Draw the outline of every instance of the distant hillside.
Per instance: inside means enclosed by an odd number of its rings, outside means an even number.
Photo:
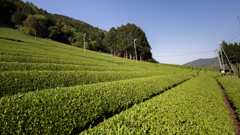
[[[211,58],[203,59],[202,58],[197,60],[195,60],[191,62],[189,62],[183,65],[197,66],[200,67],[210,68],[219,69],[219,64],[218,59],[216,56],[215,58]]]

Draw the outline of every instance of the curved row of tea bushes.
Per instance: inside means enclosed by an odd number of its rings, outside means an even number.
[[[132,68],[132,70],[138,71],[139,70],[143,70],[143,68],[135,66],[134,68],[130,67],[131,66],[125,66],[124,64],[120,65],[113,63],[104,62],[100,61],[92,60],[91,59],[87,61],[85,60],[84,60],[85,58],[78,57],[80,58],[79,60],[68,58],[70,59],[57,59],[41,57],[32,57],[18,56],[4,55],[0,55],[0,62],[7,62],[24,63],[43,63],[60,64],[72,65],[87,66],[92,66],[107,67],[105,68],[112,67],[120,67],[127,68]],[[82,60],[80,59],[84,59]]]
[[[142,72],[138,71],[132,72],[134,71],[79,71],[11,71],[7,72],[0,72],[0,89],[1,87],[0,93],[0,97],[7,95],[12,95],[17,93],[26,92],[44,89],[50,88],[61,87],[67,87],[77,85],[88,84],[100,82],[114,81],[128,79],[136,78],[153,76],[166,74],[166,73],[159,71],[146,71]]]
[[[207,75],[211,77],[216,78],[221,76],[221,72],[217,71],[206,71]]]
[[[205,75],[193,78],[149,100],[137,105],[135,105],[131,108],[116,115],[106,120],[98,125],[83,132],[80,134],[149,134],[217,134],[234,134],[233,123],[229,117],[228,111],[224,102],[221,92],[217,83],[214,78],[212,78]]]
[[[194,77],[198,76],[198,72],[199,74],[200,70],[188,70],[188,73],[186,74],[189,74],[193,76]]]
[[[18,56],[4,55],[0,55],[0,61],[3,62],[18,62],[35,63],[47,63],[64,64],[80,65],[91,66],[100,66],[107,67],[107,65],[105,64],[101,64],[101,62],[98,63],[89,61],[83,61],[77,60],[79,61],[69,59],[69,60],[56,59],[50,58],[33,57]]]
[[[35,63],[11,62],[0,62],[0,71],[16,71],[20,70],[22,71],[43,70],[60,71],[66,70],[71,71],[69,70],[76,71],[113,71],[135,71],[135,69],[123,66],[108,67],[94,66],[75,65],[66,64],[62,64],[44,63]]]
[[[237,117],[240,122],[240,79],[238,79],[226,76],[222,76],[224,77],[218,77],[217,80],[223,88],[226,95],[233,107],[237,116]]]
[[[77,87],[65,87],[32,92],[30,92],[23,94],[16,94],[12,96],[5,96],[0,99],[0,128],[1,134],[74,134],[79,133],[91,125],[122,111],[130,107],[134,104],[141,102],[170,88],[191,78],[191,75],[163,75],[153,77],[139,78],[93,84],[76,86]]]

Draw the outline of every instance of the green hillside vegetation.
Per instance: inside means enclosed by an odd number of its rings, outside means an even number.
[[[228,112],[226,105],[222,102],[218,102],[223,100],[221,93],[219,92],[219,88],[217,82],[212,78],[205,75],[201,75],[203,76],[196,77],[178,86],[143,103],[133,106],[132,108],[122,112],[120,114],[113,117],[101,123],[97,126],[89,129],[83,132],[82,134],[150,134],[225,134],[232,133],[233,131],[231,126],[233,122],[229,119]]]
[[[217,59],[202,59],[183,65],[160,64],[152,57],[151,48],[144,31],[138,26],[130,23],[117,27],[113,27],[108,31],[95,27],[83,21],[61,15],[51,14],[31,3],[18,0],[5,0],[0,2],[0,39],[0,134],[234,134],[233,122],[229,116],[228,110],[222,96],[218,83],[222,86],[239,120],[240,114],[239,79],[232,78],[224,76],[220,76]],[[223,46],[232,63],[239,63],[239,43],[228,43],[223,42]],[[86,50],[83,49],[85,33],[85,40]],[[215,65],[216,69],[210,69],[211,65]],[[137,57],[135,50],[134,45],[136,45]],[[140,60],[137,64],[136,59]],[[227,58],[223,57],[225,62]]]
[[[20,0],[6,0],[0,3],[0,14],[1,18],[0,22],[2,22],[10,25],[15,26],[20,30],[20,26],[22,26],[22,32],[23,32],[29,35],[34,35],[34,29],[36,30],[39,37],[47,38],[69,44],[75,45],[77,46],[82,44],[78,42],[83,42],[83,33],[87,33],[89,38],[96,42],[97,44],[102,45],[102,39],[103,41],[105,31],[91,25],[85,22],[68,17],[63,15],[51,14],[41,8],[38,7],[32,3],[27,2],[25,3]]]
[[[172,134],[234,134],[231,120],[216,81],[220,76],[219,70],[199,67],[165,64],[157,64],[139,61],[138,64],[133,60],[113,57],[109,54],[96,52],[89,50],[85,50],[85,55],[83,49],[47,39],[26,35],[6,25],[0,24],[0,115],[0,128],[1,134],[96,134],[94,133],[105,134]],[[236,106],[240,106],[238,100],[231,100]],[[220,83],[224,88],[228,89],[229,84]],[[231,97],[233,92],[229,89],[228,96]],[[236,87],[235,91],[239,91],[239,87]],[[236,99],[235,96],[230,99]],[[228,79],[223,77],[220,79]]]
[[[147,40],[147,38],[143,30],[139,27],[134,24],[129,23],[121,26],[116,29],[113,27],[108,31],[100,29],[89,24],[83,21],[61,15],[48,13],[47,11],[37,7],[37,6],[32,3],[27,2],[25,3],[20,0],[5,0],[0,3],[0,22],[10,25],[16,28],[21,32],[31,36],[35,36],[43,38],[46,38],[63,43],[77,47],[84,48],[84,33],[85,35],[85,48],[91,50],[99,52],[111,53],[119,57],[123,57],[127,59],[136,59],[133,43],[134,39],[138,39],[136,43],[137,58],[141,61],[145,61],[157,63],[157,61],[152,57],[151,48]],[[23,40],[20,36],[18,40]]]

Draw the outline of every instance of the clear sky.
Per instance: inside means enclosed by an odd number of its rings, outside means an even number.
[[[240,19],[236,16],[240,14],[240,0],[27,0],[38,7],[43,9],[50,13],[64,15],[86,22],[93,26],[107,31],[112,27],[116,28],[122,25],[126,25],[128,23],[133,23],[142,28],[146,35],[149,43],[152,48],[151,51],[155,59],[161,63],[182,64],[201,58],[210,58],[217,57],[213,50],[220,48],[219,47],[219,41],[236,42],[240,42]]]

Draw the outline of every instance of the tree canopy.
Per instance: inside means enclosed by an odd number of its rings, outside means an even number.
[[[229,44],[224,41],[222,42],[222,46],[230,62],[234,64],[236,63],[237,68],[238,66],[238,65],[240,62],[240,43],[235,42],[233,43],[229,43]],[[226,58],[226,57],[223,56],[224,62],[225,63],[226,63],[230,66]],[[239,68],[238,69],[239,71]]]
[[[138,59],[143,60],[151,59],[152,57],[151,51],[150,53],[151,48],[147,40],[147,38],[144,31],[139,27],[138,28],[135,24],[131,24],[129,23],[116,28],[112,27],[107,33],[105,38],[104,39],[104,43],[107,48],[112,50],[120,56],[126,58],[135,58],[135,52],[134,43],[134,39],[139,39],[135,41],[136,47],[136,48]]]

